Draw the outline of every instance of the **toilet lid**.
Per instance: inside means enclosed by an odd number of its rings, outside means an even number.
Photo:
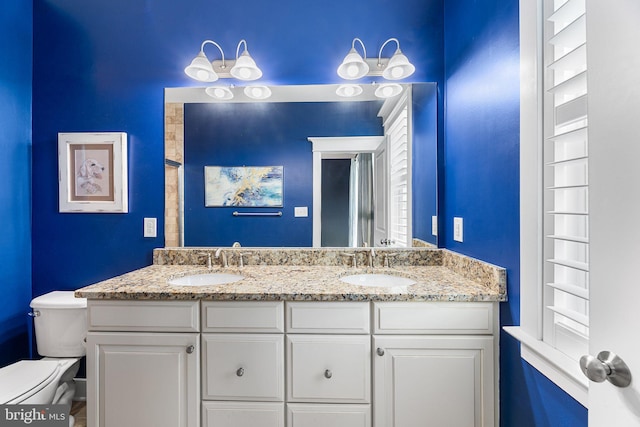
[[[48,360],[23,360],[15,363],[6,367],[0,368],[0,404],[5,404],[15,400],[24,395],[25,398],[31,395],[32,390],[39,390],[57,376],[57,373],[60,368],[58,361]]]

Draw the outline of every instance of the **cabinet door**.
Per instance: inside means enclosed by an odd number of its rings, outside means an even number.
[[[92,427],[119,427],[126,426],[149,427],[199,427],[199,334],[193,333],[108,333],[94,332],[87,335],[87,379],[88,425]]]
[[[415,427],[429,425],[444,427],[472,426],[477,427],[494,427],[494,385],[493,336],[374,336],[374,401],[374,427]]]
[[[288,365],[287,386],[288,402],[294,402],[370,403],[370,376],[371,344],[369,336],[323,335],[287,335],[287,353]]]
[[[203,399],[209,400],[284,401],[284,335],[266,334],[202,334],[203,356],[202,372],[203,384]]]

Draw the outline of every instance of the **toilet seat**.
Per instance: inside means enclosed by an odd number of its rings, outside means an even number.
[[[58,379],[60,374],[60,370],[65,368],[62,364],[55,360],[23,360],[2,368],[0,368],[0,404],[17,404],[29,398]]]

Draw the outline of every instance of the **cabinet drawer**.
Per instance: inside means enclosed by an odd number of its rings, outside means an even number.
[[[370,365],[371,345],[369,336],[287,335],[287,358],[288,362],[287,373],[287,389],[288,401],[295,402],[370,403]]]
[[[202,407],[203,427],[284,427],[284,403],[258,402],[203,402]]]
[[[293,403],[287,405],[287,427],[294,427],[371,427],[371,409],[369,404],[307,404]]]
[[[208,301],[202,303],[202,328],[203,332],[240,332],[263,333],[273,333],[284,332],[284,313],[283,302],[227,302]]]
[[[203,399],[214,400],[245,400],[268,401],[282,401],[284,396],[284,350],[283,335],[261,334],[202,334],[202,375]]]
[[[493,334],[494,323],[493,303],[474,302],[470,303],[456,302],[416,302],[394,303],[374,303],[374,334]]]
[[[157,332],[199,332],[199,303],[195,301],[125,301],[103,300],[89,300],[87,316],[88,320],[88,327],[90,331],[124,331]]]
[[[365,302],[287,302],[287,333],[328,333],[351,334],[368,334],[370,330],[370,318],[369,303]]]

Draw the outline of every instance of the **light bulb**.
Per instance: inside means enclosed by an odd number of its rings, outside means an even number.
[[[245,68],[241,68],[239,71],[239,75],[240,75],[242,79],[246,79],[250,77],[251,75],[251,73],[249,69]]]
[[[382,92],[385,97],[390,97],[393,93],[393,89],[391,86],[388,86],[384,87]]]
[[[359,70],[357,65],[353,64],[347,67],[347,74],[351,77],[353,77],[357,75]]]
[[[222,98],[224,97],[226,92],[221,88],[215,88],[214,93],[217,98]]]
[[[403,75],[403,71],[402,67],[394,67],[393,69],[392,67],[391,73],[394,78],[399,78]]]
[[[344,89],[344,94],[349,97],[353,96],[355,94],[355,90],[353,86],[349,86]]]
[[[197,73],[197,79],[202,81],[208,78],[209,74],[207,71],[203,70],[198,70]]]

